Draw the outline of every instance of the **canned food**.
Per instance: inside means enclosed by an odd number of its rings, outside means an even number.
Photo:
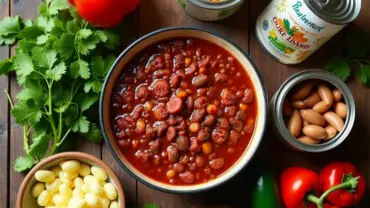
[[[280,137],[279,138],[286,144],[296,150],[310,152],[323,152],[334,148],[343,142],[347,138],[353,127],[355,118],[355,105],[353,97],[350,90],[345,83],[335,76],[323,70],[307,70],[292,76],[282,84],[282,85],[272,98],[270,105],[270,114],[272,118],[274,130]],[[310,139],[305,136],[300,140],[294,137],[288,129],[283,116],[283,107],[286,99],[294,87],[301,83],[307,83],[308,80],[321,80],[332,85],[341,92],[341,97],[340,97],[347,106],[347,113],[343,129],[329,140],[325,142],[317,144],[314,142],[307,141]],[[314,128],[313,125],[307,128]],[[302,124],[302,126],[306,126],[308,124]],[[334,97],[335,101],[336,100],[334,92]],[[337,90],[332,91],[336,92]]]
[[[224,19],[230,16],[236,12],[240,7],[245,0],[178,0],[178,2],[185,12],[189,15],[197,19],[205,21],[215,21]]]
[[[361,8],[361,0],[273,0],[268,6],[260,15],[257,20],[256,27],[256,36],[261,45],[274,57],[283,64],[298,64],[306,59],[337,33],[358,16]]]

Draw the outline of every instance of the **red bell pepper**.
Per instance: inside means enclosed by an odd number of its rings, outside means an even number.
[[[318,174],[308,169],[299,167],[292,167],[283,171],[280,176],[280,182],[282,197],[284,203],[287,208],[302,208],[306,207],[307,200],[310,201],[319,199],[314,195],[320,194],[320,182]]]
[[[365,191],[365,182],[364,178],[351,163],[347,162],[332,162],[323,168],[320,174],[320,178],[322,182],[322,188],[324,192],[332,190],[327,196],[327,200],[332,204],[339,206],[346,207],[353,205],[359,202],[364,195]]]

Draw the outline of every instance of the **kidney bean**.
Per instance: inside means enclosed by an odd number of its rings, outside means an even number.
[[[229,128],[229,124],[230,126],[228,119],[224,117],[219,117],[218,119],[217,117],[217,122],[216,126],[223,129],[228,130]]]
[[[233,118],[229,120],[231,121],[230,122],[232,126],[232,129],[239,133],[242,132],[243,128],[243,124],[240,120]]]
[[[172,43],[174,47],[182,47],[180,48],[185,47],[186,43],[184,40],[174,40],[176,41],[172,41],[174,42]]]
[[[245,94],[243,99],[242,100],[243,103],[247,104],[253,102],[254,97],[254,93],[252,89],[247,88],[244,93]]]
[[[291,93],[291,95],[290,97],[293,101],[302,100],[310,93],[314,83],[310,81],[309,81],[302,83],[295,87]]]
[[[190,143],[188,137],[182,136],[178,136],[176,139],[176,145],[177,149],[179,149],[181,151],[185,152],[189,150]]]
[[[203,125],[210,126],[211,126],[215,123],[216,119],[217,118],[213,115],[207,115],[204,120],[203,123]]]
[[[240,135],[241,134],[233,130],[231,130],[229,138],[229,140],[232,144],[236,144],[238,142]]]
[[[147,77],[147,75],[143,67],[139,67],[136,73],[136,79],[142,81],[146,79]]]
[[[334,89],[332,93],[335,101],[338,102],[340,102],[342,99],[342,94],[340,90],[338,89]]]
[[[127,122],[124,118],[120,117],[116,119],[116,124],[117,128],[121,130],[126,130],[124,129],[128,128],[129,125],[128,120]]]
[[[196,164],[194,163],[190,163],[186,166],[189,166],[186,168],[190,171],[195,171],[196,167]]]
[[[246,115],[245,111],[239,110],[236,114],[236,118],[242,121],[245,120],[246,116]]]
[[[133,102],[135,94],[132,89],[128,89],[124,90],[121,94],[121,98],[123,99],[124,103],[129,104],[131,104]]]
[[[176,173],[180,173],[184,171],[185,167],[183,164],[179,163],[175,163],[174,166],[174,170]]]
[[[140,162],[147,163],[149,162],[149,157],[150,157],[149,153],[145,152],[141,150],[139,150],[135,153],[135,157],[139,159],[140,160],[142,161]]]
[[[179,176],[180,180],[184,182],[184,183],[188,183],[189,184],[194,183],[195,179],[195,177],[193,173],[189,171],[185,171],[187,172],[180,173]]]
[[[327,141],[333,138],[337,135],[338,132],[337,129],[332,126],[328,125],[325,129],[327,133],[327,137],[323,140]]]
[[[190,146],[189,150],[192,152],[199,152],[201,147],[197,139],[198,138],[192,137],[190,140]]]
[[[302,129],[302,118],[298,110],[294,110],[292,115],[289,121],[288,125],[288,129],[291,134],[295,137],[297,137],[300,133]]]
[[[183,100],[178,97],[172,97],[167,103],[166,107],[167,111],[171,114],[175,114],[181,111],[183,104]]]
[[[140,134],[141,134],[145,133],[146,129],[146,125],[144,120],[138,120],[136,123],[136,127],[135,131]]]
[[[164,57],[161,55],[156,55],[153,60],[152,60],[150,64],[151,64],[152,69],[155,70],[160,69],[164,67]]]
[[[324,101],[320,101],[320,102],[313,106],[313,110],[321,114],[321,113],[325,113],[326,112],[330,109],[332,105],[328,104]]]
[[[160,97],[164,97],[168,95],[169,95],[170,91],[170,87],[167,81],[165,80],[159,79],[161,80],[156,80],[152,85],[153,92],[157,95],[156,96]]]
[[[345,119],[347,116],[347,105],[342,102],[339,102],[334,105],[334,109],[335,113],[339,115],[342,119]]]
[[[254,123],[249,123],[245,125],[243,129],[243,132],[248,133],[246,134],[250,134],[253,133],[254,129]]]
[[[167,122],[163,121],[158,121],[154,123],[153,127],[157,133],[158,138],[159,137],[164,136],[165,132],[166,133],[168,126]]]
[[[222,73],[216,73],[214,77],[216,83],[221,84],[226,83],[228,78],[226,74]]]
[[[324,84],[322,84],[318,86],[318,92],[321,98],[326,104],[331,105],[333,104],[334,98],[332,92],[329,87]]]
[[[142,105],[137,105],[134,110],[132,114],[132,117],[136,120],[141,116],[145,109]]]
[[[197,57],[201,57],[202,55],[202,49],[201,48],[197,48],[196,51],[196,55]]]
[[[321,101],[321,98],[318,92],[310,92],[312,93],[307,96],[309,97],[307,97],[302,101],[305,103],[305,107],[307,108],[311,108],[319,102]]]
[[[197,95],[200,96],[205,96],[207,94],[208,90],[207,88],[199,88],[201,89],[197,89]]]
[[[191,75],[195,73],[197,71],[198,67],[196,63],[197,62],[194,62],[190,64],[190,66],[185,69],[185,74],[187,75]]]
[[[181,156],[180,159],[180,163],[184,165],[188,164],[189,160],[189,156],[185,155],[183,156]]]
[[[324,114],[324,116],[325,120],[332,126],[338,130],[339,132],[343,130],[344,126],[344,122],[342,118],[337,114],[331,111],[330,111]]]
[[[222,102],[223,104],[228,106],[229,105],[233,105],[235,101],[236,97],[232,92],[232,91],[226,88],[227,89],[225,89],[221,92],[221,96]]]
[[[128,75],[129,76],[125,76],[123,79],[124,84],[134,84],[135,80],[136,79],[132,76]]]
[[[236,113],[236,107],[234,106],[229,106],[225,107],[225,112],[226,116],[233,117]]]
[[[208,98],[204,96],[200,96],[202,97],[198,97],[194,102],[194,107],[195,109],[199,109],[206,108],[208,106],[209,102]]]
[[[186,78],[186,74],[184,70],[177,70],[176,72],[180,77],[181,79],[185,79]]]
[[[157,120],[163,120],[167,118],[168,117],[168,113],[166,109],[165,104],[161,103],[159,104],[155,107],[154,107],[153,111],[154,115]]]
[[[127,139],[128,140],[124,139],[122,140],[118,140],[117,143],[120,147],[124,147],[124,148],[132,146],[131,145],[131,140]]]
[[[202,128],[200,131],[199,131],[197,135],[197,139],[202,142],[208,140],[211,134],[210,131],[211,133],[211,129],[207,127]]]
[[[198,88],[203,86],[207,84],[209,79],[207,75],[201,74],[200,74],[196,76],[192,79],[192,83],[195,87],[199,87]]]
[[[179,85],[181,81],[181,76],[177,74],[173,74],[170,79],[170,87],[173,88],[177,88]]]
[[[148,139],[152,139],[156,137],[157,134],[155,130],[149,125],[147,125],[145,134]]]
[[[194,98],[192,96],[188,96],[186,100],[186,104],[185,102],[187,108],[189,109],[187,110],[192,110],[194,106]]]
[[[227,130],[217,127],[217,128],[213,130],[212,134],[212,138],[215,143],[220,144],[224,143],[228,138],[228,134]]]
[[[224,114],[224,113],[223,109],[219,108],[218,107],[216,114],[218,117],[222,117]]]
[[[158,154],[160,151],[160,141],[161,140],[157,139],[154,141],[149,142],[149,151],[154,154]]]
[[[209,162],[209,166],[213,169],[219,169],[223,167],[224,165],[224,158],[217,158],[215,159],[214,159]]]
[[[168,127],[166,135],[167,141],[172,142],[175,138],[177,134],[177,131],[175,127],[171,126],[169,127]]]
[[[326,130],[322,127],[315,125],[308,125],[303,128],[303,133],[307,136],[314,139],[318,139],[319,140],[324,139],[328,136]]]
[[[127,135],[125,131],[123,130],[120,131],[116,133],[116,137],[120,140],[121,140],[125,139]]]
[[[178,161],[179,157],[179,152],[177,148],[171,145],[167,147],[167,153],[169,162],[174,163]]]
[[[201,123],[201,122],[204,117],[206,113],[207,112],[203,109],[197,109],[193,111],[190,117],[190,121],[192,122],[196,122]]]
[[[206,56],[199,62],[198,66],[201,68],[206,67],[210,64],[211,58],[210,56]]]
[[[208,159],[208,160],[212,160],[216,158],[216,153],[212,152],[214,153],[209,154]]]
[[[302,109],[306,108],[306,105],[304,101],[295,101],[292,103],[292,107],[296,109]]]
[[[199,167],[203,167],[205,163],[205,161],[203,157],[201,156],[197,156],[195,162],[196,166]]]
[[[185,130],[187,128],[186,123],[183,117],[181,116],[177,116],[176,119],[176,124],[175,128],[178,130]]]
[[[305,120],[311,124],[322,126],[324,126],[326,122],[325,121],[324,117],[322,115],[311,109],[307,109],[303,110],[300,110],[301,117]]]

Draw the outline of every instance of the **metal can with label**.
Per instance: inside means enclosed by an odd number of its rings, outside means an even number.
[[[245,0],[177,0],[179,4],[187,14],[197,19],[205,21],[216,21],[224,19],[230,16],[236,12],[240,7]]]
[[[337,33],[358,16],[361,8],[361,0],[273,0],[260,15],[257,20],[256,27],[256,36],[261,45],[274,57],[283,64],[298,64],[306,59]]]

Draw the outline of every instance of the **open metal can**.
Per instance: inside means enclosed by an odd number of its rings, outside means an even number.
[[[351,131],[353,127],[355,119],[355,103],[352,95],[350,90],[344,82],[334,75],[322,70],[308,70],[296,74],[287,79],[282,85],[279,89],[274,95],[270,103],[270,115],[274,124],[273,125],[274,130],[276,134],[280,135],[280,139],[286,144],[294,149],[299,151],[312,152],[321,152],[329,150],[334,148],[343,142],[347,138]],[[282,112],[284,100],[286,99],[289,92],[299,83],[303,82],[308,80],[322,80],[331,84],[342,92],[343,97],[344,101],[347,105],[348,111],[346,120],[344,126],[343,130],[337,134],[334,138],[326,142],[319,144],[306,144],[293,137],[286,126]]]
[[[216,21],[224,19],[230,16],[236,12],[240,7],[245,0],[178,0],[178,2],[185,12],[189,15],[197,19],[205,21]]]
[[[260,15],[257,20],[256,27],[256,36],[261,45],[275,58],[280,62],[286,64],[297,64],[303,61],[317,50],[337,33],[358,16],[361,8],[361,0],[273,0],[268,6]]]

